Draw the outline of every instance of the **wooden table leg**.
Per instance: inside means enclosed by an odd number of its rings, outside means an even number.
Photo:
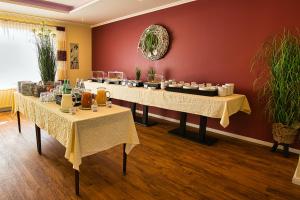
[[[125,149],[126,151],[126,144],[123,144],[123,173],[124,177],[126,174],[127,160],[127,155]]]
[[[184,136],[186,136],[186,127],[187,117],[187,113],[183,112],[181,112],[180,121],[180,128],[179,126],[180,130],[180,134]]]
[[[136,108],[136,103],[132,103],[135,104],[135,105],[132,105],[131,110],[134,115],[135,116],[133,116],[136,123],[143,125],[149,127],[147,126],[152,126],[157,124],[157,122],[149,121],[148,113],[149,109],[149,107],[145,105],[143,105],[143,113],[142,117],[136,116],[136,110],[135,112]],[[133,110],[134,108],[134,112]]]
[[[79,196],[80,192],[79,194],[79,171],[77,170],[75,170],[75,191],[77,196]]]
[[[217,140],[216,138],[211,138],[213,137],[207,138],[206,133],[207,121],[207,117],[205,116],[200,116],[199,134],[200,139],[201,140],[199,140],[201,144],[210,145],[214,144]]]
[[[39,154],[41,155],[42,154],[41,147],[41,131],[40,127],[39,127],[35,124],[36,135],[37,149]]]
[[[209,139],[206,135],[207,117],[203,116],[200,116],[199,133],[199,139],[197,136],[198,134],[192,131],[190,131],[186,130],[187,114],[188,113],[181,112],[180,121],[180,126],[177,128],[169,131],[169,133],[171,133],[185,138],[190,140],[200,142],[201,144],[210,145],[211,145],[217,141],[217,139],[215,138],[209,137]]]
[[[131,106],[131,111],[133,116],[134,122],[136,119],[136,103],[132,103]]]
[[[142,123],[144,124],[148,124],[148,119],[149,121],[148,115],[149,107],[145,105],[143,105],[143,114]]]
[[[20,113],[21,112],[17,111],[17,115],[18,127],[19,133],[21,133],[21,124],[20,117]]]
[[[181,112],[180,115],[180,126],[177,128],[170,131],[168,132],[171,133],[176,134],[181,136],[186,137],[186,127],[187,117],[187,113],[183,112]]]
[[[207,121],[207,117],[203,116],[200,116],[200,120],[199,133],[200,141],[201,143],[205,143],[206,139],[206,131]]]

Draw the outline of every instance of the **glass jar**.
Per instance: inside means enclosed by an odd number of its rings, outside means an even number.
[[[96,101],[99,106],[105,106],[106,104],[107,98],[110,98],[110,92],[105,90],[107,89],[103,87],[99,87],[97,90]]]
[[[81,104],[82,108],[90,109],[92,104],[92,95],[91,91],[87,90],[85,90],[82,94],[81,100]]]

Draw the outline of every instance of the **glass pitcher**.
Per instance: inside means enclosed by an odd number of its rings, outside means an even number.
[[[92,104],[92,95],[91,91],[87,90],[85,90],[82,94],[81,101],[81,105],[84,110],[84,108],[86,109],[90,109]]]
[[[103,87],[99,87],[98,89],[97,87],[96,103],[97,101],[98,106],[105,106],[106,104],[107,98],[110,98],[110,92],[105,90],[107,89]]]

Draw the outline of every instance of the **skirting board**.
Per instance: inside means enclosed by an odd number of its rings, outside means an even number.
[[[273,143],[268,142],[261,140],[256,139],[249,137],[244,136],[228,132],[219,130],[217,129],[207,127],[207,131],[218,134],[246,141],[262,145],[270,147],[274,146],[273,145]],[[178,123],[180,122],[179,120],[163,116],[151,113],[149,113],[149,116],[156,118],[161,119],[172,122]],[[290,152],[292,152],[300,155],[300,150],[294,148],[290,148]],[[191,123],[187,123],[187,126],[195,128],[199,128],[199,125]],[[142,111],[140,110],[135,111],[140,114],[142,114]],[[283,149],[282,146],[279,146],[278,149]]]
[[[0,108],[0,112],[6,112],[11,111],[11,107],[7,107],[3,108]]]

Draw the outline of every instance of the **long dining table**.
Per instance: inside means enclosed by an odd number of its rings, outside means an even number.
[[[130,109],[115,105],[110,108],[106,107],[99,107],[97,112],[93,112],[90,110],[78,110],[75,115],[68,113],[64,113],[60,111],[60,106],[52,102],[45,103],[40,101],[39,99],[31,96],[25,96],[17,92],[14,92],[13,110],[17,115],[19,132],[21,133],[21,128],[20,113],[35,124],[37,146],[37,150],[40,155],[42,154],[41,135],[41,129],[54,138],[66,148],[65,157],[68,161],[72,163],[75,174],[75,187],[76,195],[79,195],[79,168],[82,162],[82,158],[108,149],[118,145],[123,145],[123,175],[126,175],[126,170],[127,156],[136,145],[139,144],[139,140],[132,114]]]
[[[156,90],[152,90],[141,87],[129,87],[120,85],[87,81],[85,81],[84,84],[86,89],[90,89],[93,93],[97,93],[97,88],[103,87],[110,92],[110,98],[130,102],[134,105],[136,104],[140,104],[147,108],[147,109],[143,109],[146,122],[148,118],[148,105],[149,106],[180,112],[180,126],[177,128],[168,132],[186,137],[189,132],[186,130],[187,114],[194,114],[200,116],[199,131],[199,136],[196,140],[202,144],[211,145],[217,140],[211,137],[206,137],[207,118],[215,118],[220,119],[220,125],[225,128],[230,124],[230,116],[240,111],[248,114],[252,113],[246,96],[242,94],[235,94],[223,97],[217,96],[206,96],[175,92],[158,89]]]

